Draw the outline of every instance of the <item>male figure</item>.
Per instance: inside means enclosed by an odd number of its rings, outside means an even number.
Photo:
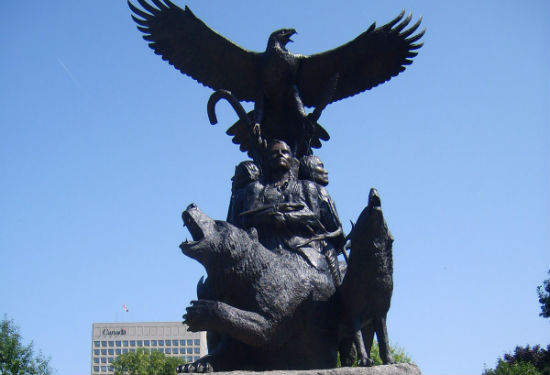
[[[317,156],[313,155],[307,155],[300,158],[299,174],[299,178],[312,181],[324,186],[328,186],[328,171],[324,167],[323,163]]]
[[[293,171],[294,159],[290,148],[284,141],[274,140],[268,146],[263,169],[264,174],[262,179],[251,183],[245,187],[243,193],[237,195],[234,204],[233,213],[228,221],[244,229],[253,227],[257,229],[260,241],[266,248],[276,251],[285,250],[298,252],[313,266],[319,269],[326,269],[327,265],[324,254],[335,249],[340,249],[345,240],[334,204],[323,186],[308,180],[298,180]]]
[[[243,190],[242,189],[250,183],[258,180],[260,176],[260,171],[257,165],[251,160],[247,160],[238,164],[235,168],[235,173],[232,179],[231,198],[228,210],[227,221],[231,223],[230,218],[234,217],[233,209],[234,211],[234,202],[238,199],[237,196],[238,194],[242,194]]]

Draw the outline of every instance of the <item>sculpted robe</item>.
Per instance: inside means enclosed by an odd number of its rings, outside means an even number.
[[[267,248],[274,251],[288,250],[300,253],[313,266],[319,269],[325,269],[326,263],[324,253],[340,248],[343,243],[344,237],[341,231],[341,225],[333,201],[324,187],[308,180],[297,180],[292,178],[280,188],[270,184],[264,184],[258,181],[253,182],[238,191],[233,195],[228,220],[231,223],[244,229],[255,228],[258,232],[260,242]]]

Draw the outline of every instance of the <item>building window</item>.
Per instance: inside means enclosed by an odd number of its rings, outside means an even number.
[[[166,346],[171,346],[171,340],[166,340],[165,343]]]
[[[194,345],[199,346],[200,344],[200,339],[195,339],[194,341]]]
[[[187,348],[187,354],[192,354],[193,353],[193,349],[191,348]]]
[[[95,362],[93,363],[99,363],[99,358],[98,357],[94,357],[93,361]]]
[[[166,348],[165,351],[166,354],[171,354],[171,348]]]
[[[159,347],[158,352],[163,353],[164,353],[164,348],[160,348]]]
[[[115,353],[116,355],[120,355],[121,353],[121,349],[116,349]]]
[[[157,346],[157,340],[151,340],[151,346]]]
[[[150,345],[150,340],[144,340],[144,346],[149,347]]]
[[[106,347],[107,345],[107,341],[102,341],[101,344],[102,347]]]
[[[130,342],[130,346],[133,347],[135,347],[136,343],[135,340],[131,340]]]
[[[108,352],[109,355],[114,355],[114,349],[109,349]]]
[[[94,370],[95,372],[99,372],[100,367],[98,366],[94,366]]]
[[[100,349],[94,349],[94,355],[99,355],[100,353]]]
[[[200,354],[200,348],[196,347],[194,349],[194,353],[196,354]]]
[[[123,345],[124,347],[128,347],[128,341],[123,341]]]
[[[108,359],[108,363],[112,363],[113,361],[113,357],[109,357]]]
[[[107,361],[106,357],[102,357],[101,359],[101,363],[108,363],[105,361]]]
[[[124,354],[128,353],[128,349],[123,349],[122,352]]]
[[[109,341],[108,344],[109,347],[114,347],[114,341]]]
[[[142,340],[138,340],[137,342],[137,346],[140,347],[144,346],[143,345],[143,341]]]
[[[94,341],[94,347],[100,347],[100,341]]]
[[[164,346],[164,340],[158,340],[158,345],[160,346]]]
[[[177,346],[178,344],[178,340],[172,340],[172,344],[173,346]]]
[[[193,357],[191,356],[187,356],[187,362],[193,362]]]
[[[106,372],[107,367],[105,366],[101,366],[101,370],[102,372]]]
[[[101,353],[102,355],[106,355],[107,353],[107,349],[101,349]]]
[[[181,346],[185,346],[186,345],[186,341],[184,340],[180,340],[180,344]]]
[[[116,345],[117,347],[121,347],[121,343],[122,345],[121,341],[116,341]]]

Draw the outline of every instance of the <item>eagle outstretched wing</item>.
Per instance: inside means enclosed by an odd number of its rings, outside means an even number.
[[[258,53],[246,50],[215,32],[193,14],[189,8],[181,9],[169,0],[150,0],[155,6],[144,0],[137,0],[144,10],[138,8],[128,1],[128,5],[135,14],[131,16],[138,25],[138,29],[144,33],[143,37],[156,54],[160,55],[177,69],[201,83],[215,90],[221,89],[230,90],[239,100],[254,101],[256,93],[256,75],[255,71],[258,64]]]
[[[404,9],[395,19],[380,27],[376,28],[374,23],[364,32],[353,40],[337,48],[321,53],[308,56],[303,56],[297,78],[297,86],[305,106],[314,107],[322,102],[323,85],[333,77],[338,74],[338,82],[331,103],[372,88],[387,81],[405,70],[405,66],[412,63],[412,58],[418,54],[414,51],[421,47],[422,43],[414,44],[423,36],[425,29],[414,35],[421,22],[421,18],[409,28],[404,30],[411,21],[412,15],[403,19],[405,12]]]

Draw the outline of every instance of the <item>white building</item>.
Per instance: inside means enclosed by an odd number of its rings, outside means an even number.
[[[179,322],[146,322],[142,323],[93,323],[92,334],[91,375],[108,375],[113,374],[112,362],[118,355],[130,352],[135,352],[139,347],[149,352],[158,351],[170,357],[180,357],[189,363],[207,354],[206,337],[206,332],[189,332],[186,325]]]

